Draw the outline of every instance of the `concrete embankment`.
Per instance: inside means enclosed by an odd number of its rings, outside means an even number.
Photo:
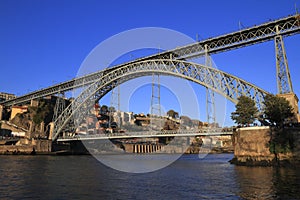
[[[294,165],[298,165],[300,162],[300,129],[294,128],[287,128],[282,130],[278,130],[274,128],[266,127],[248,127],[237,129],[235,133],[233,138],[234,152],[234,158],[230,162],[234,164],[240,165],[255,166],[265,166],[284,165],[289,164]]]
[[[0,155],[20,155],[39,154],[50,154],[51,152],[51,148],[52,142],[48,140],[37,140],[33,139],[31,140],[25,139],[21,139],[14,145],[0,145]]]

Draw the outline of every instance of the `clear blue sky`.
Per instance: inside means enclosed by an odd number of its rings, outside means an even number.
[[[142,27],[160,27],[172,29],[183,33],[193,38],[198,34],[203,39],[238,30],[239,22],[246,27],[287,16],[295,13],[295,3],[300,11],[300,0],[242,0],[230,1],[214,0],[206,1],[188,0],[184,1],[174,0],[129,1],[115,0],[104,1],[82,0],[0,0],[0,62],[1,70],[0,91],[21,95],[31,91],[49,86],[75,77],[82,62],[92,49],[101,42],[109,37],[126,30]],[[274,42],[265,43],[212,56],[219,69],[226,71],[251,82],[272,93],[276,93],[275,61]],[[300,35],[285,38],[285,45],[295,93],[300,97]],[[232,112],[233,106],[229,102],[227,113]],[[226,124],[230,124],[228,116]]]

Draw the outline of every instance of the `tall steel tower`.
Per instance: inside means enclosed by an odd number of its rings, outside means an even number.
[[[206,87],[206,109],[207,119],[207,123],[212,124],[215,126],[216,124],[216,116],[215,99],[215,95],[214,91],[213,91]],[[208,48],[206,44],[205,47],[205,65],[209,67],[212,67],[212,62],[211,57],[208,52]],[[213,85],[213,82],[212,83]]]
[[[277,81],[277,85],[278,93],[280,94],[293,93],[293,89],[287,60],[286,53],[282,36],[278,33],[278,35],[274,38],[275,42],[276,60],[276,67]]]
[[[278,25],[276,27],[276,32],[277,34],[274,39],[275,43],[276,61],[276,72],[277,82],[278,96],[286,98],[290,103],[293,109],[294,114],[295,112],[295,118],[291,120],[294,122],[300,122],[300,118],[298,104],[299,99],[293,90],[292,83],[289,70],[287,58],[285,49],[282,35],[280,33]]]
[[[154,74],[153,72],[152,77],[152,90],[151,101],[151,105],[150,124],[151,122],[150,127],[153,129],[155,129],[155,127],[160,129],[162,126],[161,121],[161,117],[162,113],[161,113],[160,94],[160,78],[159,74]]]

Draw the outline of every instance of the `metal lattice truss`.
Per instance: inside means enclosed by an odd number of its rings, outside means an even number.
[[[198,42],[172,51],[173,59],[175,55],[175,57],[181,59],[188,59],[204,55],[205,53],[212,54],[218,53],[247,46],[272,40],[279,34],[282,36],[287,36],[297,34],[300,32],[300,14],[294,16],[290,16],[279,20],[273,21],[249,28],[238,31],[228,34],[216,37]],[[167,55],[162,58],[168,57]]]
[[[9,106],[18,104],[25,103],[33,99],[43,98],[44,97],[52,95],[58,94],[78,88],[84,87],[94,83],[94,81],[98,79],[103,76],[105,70],[103,70],[88,75],[73,79],[72,80],[57,84],[44,89],[38,90],[19,97],[3,102],[1,102],[2,105]]]
[[[276,65],[277,83],[278,93],[280,94],[289,93],[293,92],[293,89],[289,71],[287,59],[285,50],[282,37],[283,36],[279,35],[275,37],[275,41],[276,59]]]
[[[151,60],[134,63],[118,68],[102,76],[92,84],[77,97],[64,111],[57,119],[54,123],[54,131],[52,137],[53,141],[57,138],[59,134],[72,118],[75,122],[75,126],[78,126],[85,117],[88,116],[89,112],[93,107],[95,102],[96,102],[115,87],[120,84],[132,79],[143,76],[151,76],[153,73],[170,76],[174,76],[192,81],[210,89],[222,95],[234,103],[237,103],[239,97],[243,95],[248,96],[255,100],[258,107],[261,108],[264,97],[267,93],[267,92],[250,83],[243,80],[237,77],[213,68],[198,64],[189,62],[167,59],[161,59],[157,60]]]
[[[300,16],[299,14],[292,16],[269,22],[256,26],[255,26],[231,33],[212,38],[184,46],[171,50],[138,59],[130,62],[115,66],[104,71],[100,71],[68,81],[43,89],[24,95],[15,99],[6,101],[1,103],[2,105],[9,106],[30,101],[32,99],[40,98],[45,96],[52,95],[67,91],[90,84],[99,79],[104,74],[106,74],[118,68],[121,68],[130,64],[137,63],[147,60],[160,59],[190,59],[207,54],[213,54],[259,43],[271,40],[273,40],[277,35],[286,36],[297,34],[300,32]]]

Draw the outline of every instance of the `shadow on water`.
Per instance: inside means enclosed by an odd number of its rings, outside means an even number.
[[[300,199],[300,173],[297,169],[293,168],[287,168],[265,167],[257,167],[235,166],[236,177],[236,181],[239,185],[239,191],[237,195],[245,199]]]

